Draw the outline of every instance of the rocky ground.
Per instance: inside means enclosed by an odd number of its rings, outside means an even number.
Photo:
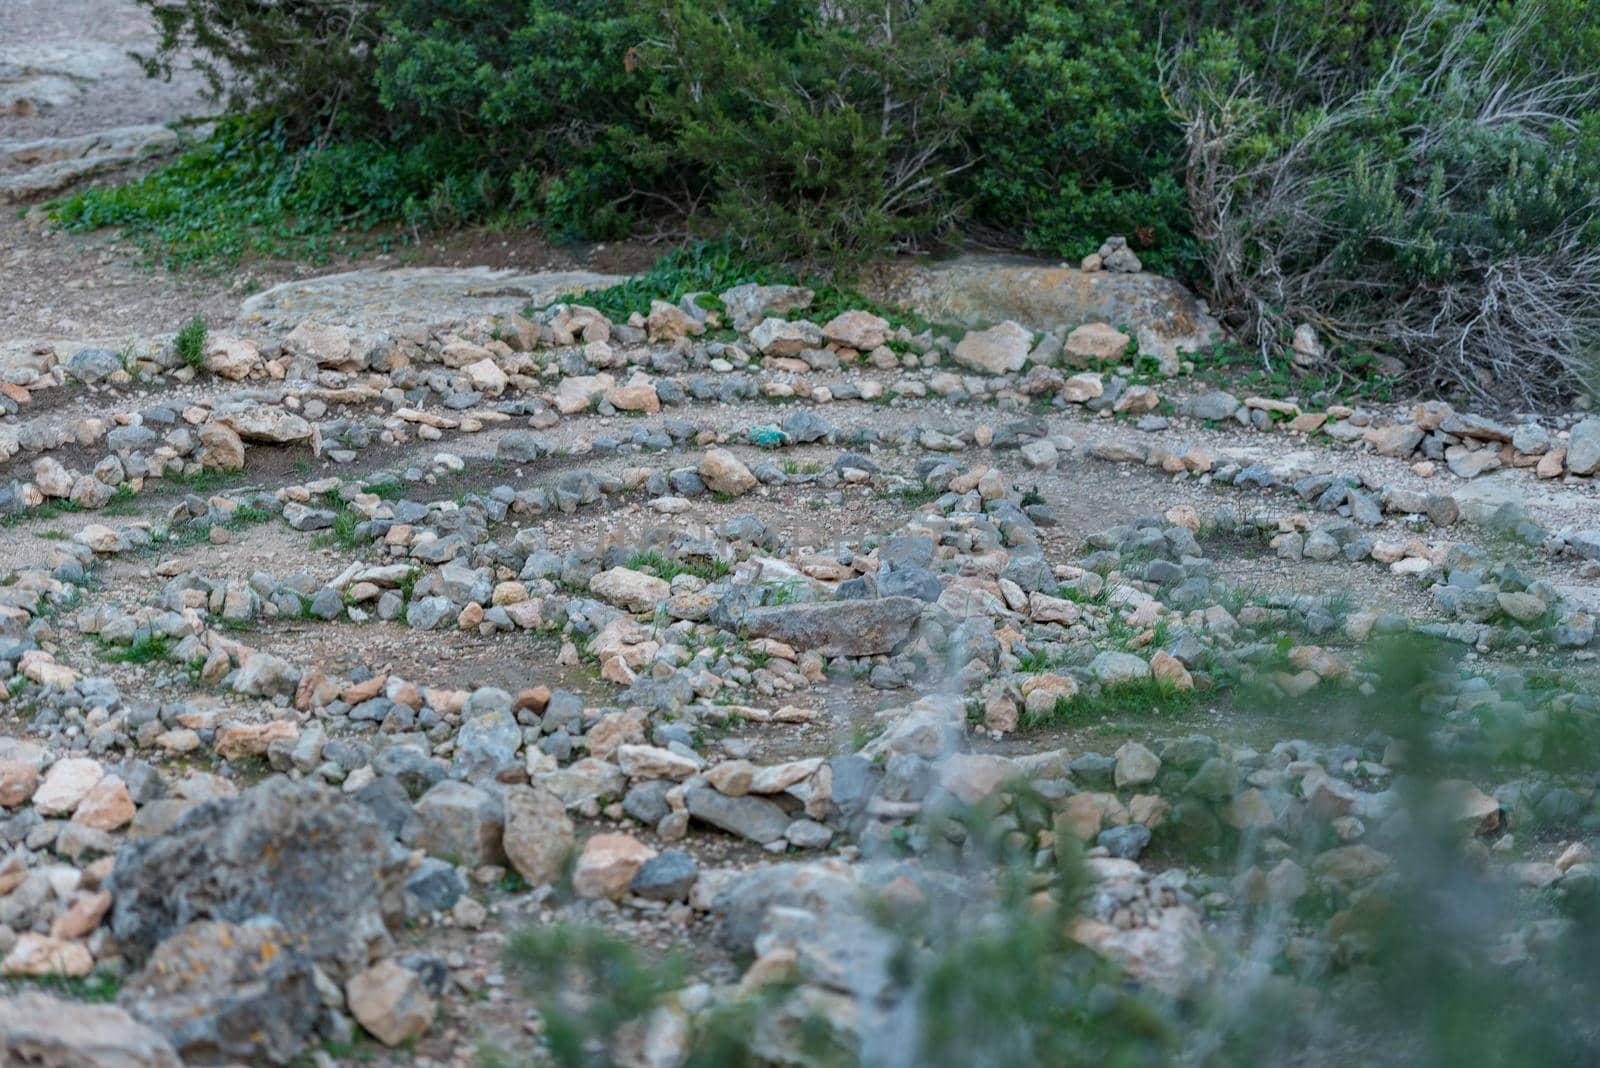
[[[0,1061],[47,1065],[402,1064],[544,1063],[552,1006],[511,945],[533,933],[594,924],[654,959],[678,950],[689,970],[641,1020],[601,1036],[607,1064],[671,1065],[728,1006],[759,1005],[745,1038],[766,1062],[804,1063],[799,1037],[819,1027],[852,1063],[909,1064],[896,925],[932,914],[921,948],[1000,916],[996,873],[1019,870],[1072,937],[1134,989],[1189,1007],[1224,989],[1258,997],[1270,972],[1315,989],[1371,954],[1359,917],[1394,893],[1424,814],[1438,813],[1466,877],[1509,894],[1496,967],[1533,969],[1562,937],[1562,903],[1594,888],[1595,771],[1595,612],[1600,609],[1600,422],[1583,411],[1483,414],[1431,401],[1247,395],[1214,374],[1206,310],[1114,241],[1078,268],[990,258],[884,266],[873,295],[920,317],[895,323],[796,288],[743,286],[608,317],[574,297],[618,282],[637,251],[564,252],[473,234],[413,258],[431,266],[310,274],[289,264],[252,266],[251,282],[174,279],[132,267],[106,237],[69,238],[7,213],[0,394]],[[84,89],[127,72],[39,61],[56,39],[137,44],[127,5],[19,5],[29,36],[0,37],[7,176],[39,173],[14,144],[168,120],[191,105],[192,81],[142,100]],[[1386,685],[1384,652],[1406,637],[1434,640],[1449,656],[1400,700]],[[1438,775],[1421,750],[1473,758]],[[172,332],[196,312],[213,324],[205,337]],[[1333,1040],[1322,1063],[1367,1063]]]
[[[808,290],[748,285],[614,320],[564,297],[612,276],[438,270],[359,272],[267,290],[203,340],[152,335],[121,352],[60,342],[23,354],[4,378],[0,498],[8,545],[0,592],[2,698],[0,968],[17,989],[61,977],[117,1007],[16,994],[3,1040],[50,1045],[68,1063],[319,1063],[471,1064],[484,1044],[536,1062],[543,1022],[502,955],[516,931],[582,920],[694,962],[690,987],[647,1027],[618,1035],[617,1063],[673,1064],[697,1016],[776,983],[799,982],[756,1035],[763,1056],[783,1061],[802,1012],[862,1046],[897,996],[866,900],[912,905],[940,891],[929,814],[1010,803],[1026,781],[1049,809],[1030,846],[1039,864],[1078,842],[1095,880],[1073,934],[1140,984],[1178,998],[1223,977],[1240,915],[1325,898],[1336,911],[1284,925],[1274,954],[1341,944],[1339,915],[1382,884],[1404,825],[1405,744],[1361,700],[1379,684],[1371,651],[1396,634],[1433,635],[1457,653],[1423,704],[1433,734],[1490,754],[1495,774],[1439,787],[1480,868],[1544,896],[1588,885],[1593,774],[1539,771],[1515,726],[1592,718],[1600,422],[1571,415],[1498,420],[1436,404],[1312,405],[1218,390],[1186,330],[1204,311],[1136,270],[1088,270],[1040,286],[1031,266],[967,263],[926,273],[913,297],[933,311],[942,286],[1031,291],[1031,321],[915,332],[858,309],[815,314]],[[1087,316],[1108,283],[1133,306],[1134,338]],[[43,1039],[26,1021],[44,1012],[72,1024]],[[1129,342],[1174,374],[1136,374]]]

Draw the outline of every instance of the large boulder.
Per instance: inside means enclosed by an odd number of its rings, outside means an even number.
[[[904,596],[869,600],[833,601],[747,608],[738,621],[745,636],[774,639],[801,651],[815,650],[825,656],[870,656],[890,653],[908,637],[923,608],[923,601]]]
[[[273,917],[331,975],[340,979],[364,968],[390,947],[390,927],[403,922],[404,857],[380,824],[362,805],[322,786],[276,776],[236,796],[210,801],[190,809],[165,833],[131,841],[120,850],[108,886],[115,898],[109,926],[128,959],[138,966],[173,932],[200,919],[243,923],[262,916]]]
[[[0,1065],[37,1068],[183,1068],[183,1063],[166,1038],[117,1007],[60,1000],[42,993],[28,992],[0,999]]]
[[[1084,271],[1017,257],[965,256],[939,262],[893,262],[873,270],[863,282],[867,295],[878,302],[906,306],[929,320],[979,328],[1008,319],[1037,331],[1057,331],[1095,322],[1130,328],[1142,351],[1167,360],[1175,352],[1192,352],[1207,347],[1221,328],[1184,286],[1170,279],[1143,272]]]
[[[287,1063],[303,1049],[321,1017],[321,1004],[311,960],[302,946],[275,922],[258,922],[245,925],[203,920],[189,925],[159,944],[143,970],[122,990],[121,1001],[131,1014],[164,1034],[187,1063],[197,1065],[263,1060],[278,1064]]]
[[[287,332],[306,320],[403,335],[416,329],[519,313],[529,306],[542,306],[586,290],[606,288],[624,281],[624,277],[580,271],[528,273],[482,267],[458,268],[424,267],[387,270],[364,269],[286,282],[248,298],[241,307],[238,320],[245,327]]]

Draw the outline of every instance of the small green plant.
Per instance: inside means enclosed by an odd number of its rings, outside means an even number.
[[[198,370],[204,366],[206,356],[205,352],[208,330],[205,320],[197,315],[188,320],[179,330],[174,341],[174,346],[178,356],[188,367]]]
[[[100,652],[100,659],[112,663],[145,664],[167,660],[170,648],[170,640],[164,635],[148,633],[139,635],[127,647],[110,647]]]

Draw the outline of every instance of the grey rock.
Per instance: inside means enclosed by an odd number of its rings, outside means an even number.
[[[288,1062],[304,1048],[323,1013],[310,956],[283,927],[271,921],[241,924],[200,920],[177,931],[156,948],[145,968],[124,989],[119,1000],[131,1014],[165,1035],[184,1060],[192,1064],[216,1064],[238,1061]]]
[[[522,742],[521,729],[508,708],[491,707],[477,712],[463,712],[462,725],[458,733],[452,771],[458,776],[474,782],[496,778],[500,772],[517,766],[517,752]]]
[[[639,869],[629,887],[631,893],[650,900],[667,901],[681,901],[686,899],[698,876],[698,867],[694,859],[678,849],[668,849],[647,861]]]
[[[815,650],[826,656],[868,656],[891,652],[908,637],[921,612],[923,603],[911,597],[891,597],[873,601],[836,601],[747,608],[739,619],[741,630],[750,637],[765,637],[786,643],[801,651]]]
[[[403,853],[397,861],[380,823],[356,802],[310,782],[274,777],[238,795],[201,804],[184,813],[168,832],[125,843],[108,884],[115,898],[109,924],[126,958],[139,965],[175,930],[197,920],[212,919],[241,923],[263,915],[275,917],[293,939],[306,945],[316,962],[335,978],[352,974],[390,947],[390,930],[403,916]]]
[[[1573,474],[1590,475],[1600,469],[1600,417],[1590,417],[1580,422],[1572,428],[1567,446],[1566,464]]]
[[[415,819],[408,829],[407,843],[428,854],[472,867],[504,860],[503,840],[504,812],[500,799],[486,791],[456,780],[445,780],[438,783],[419,799],[414,809]]]
[[[685,795],[686,805],[691,816],[731,833],[764,844],[775,841],[783,837],[791,819],[776,802],[754,795],[729,797],[709,787],[690,788]]]
[[[93,1004],[58,999],[39,992],[26,992],[0,999],[0,1064],[32,1068],[184,1068],[170,1042],[159,1032],[142,1023],[118,1006]]]
[[[1111,856],[1122,859],[1137,860],[1139,856],[1148,845],[1151,839],[1151,831],[1143,824],[1132,823],[1103,830],[1097,838],[1097,844],[1106,849]]]

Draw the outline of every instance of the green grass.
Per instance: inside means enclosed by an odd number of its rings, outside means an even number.
[[[97,969],[87,976],[81,977],[48,976],[7,978],[0,981],[0,988],[9,993],[19,993],[28,989],[40,990],[73,1001],[101,1004],[115,1003],[120,991],[120,978],[115,974],[105,970]]]
[[[732,572],[732,564],[722,560],[714,560],[707,564],[693,564],[667,558],[656,550],[645,553],[635,553],[628,561],[625,566],[633,570],[647,571],[668,582],[682,574],[693,575],[709,581],[714,581]]]
[[[406,491],[405,485],[399,481],[384,481],[364,484],[362,488],[363,492],[374,495],[383,500],[389,501],[403,499]]]
[[[184,324],[177,334],[174,343],[175,349],[180,359],[190,368],[198,370],[205,365],[205,348],[208,332],[207,324],[203,318],[197,315]]]
[[[1060,698],[1047,715],[1035,717],[1024,714],[1024,726],[1032,728],[1051,726],[1085,726],[1107,718],[1146,717],[1163,718],[1181,715],[1199,704],[1202,696],[1194,689],[1183,690],[1161,680],[1148,679],[1114,686],[1103,686],[1099,695],[1081,693],[1071,698]]]
[[[912,507],[919,507],[935,500],[941,495],[940,491],[923,482],[919,482],[893,488],[885,491],[884,496],[898,500]]]
[[[162,635],[147,634],[139,636],[133,643],[125,647],[109,647],[99,653],[100,659],[112,663],[145,664],[167,660],[170,649],[170,639]]]
[[[63,515],[79,513],[85,510],[81,506],[65,498],[53,498],[47,500],[39,506],[16,513],[0,516],[0,528],[13,527],[27,521],[39,519],[48,519]]]
[[[412,227],[445,217],[456,222],[479,216],[486,206],[470,172],[433,146],[368,141],[290,148],[278,126],[249,117],[223,119],[210,137],[149,174],[126,184],[92,188],[46,205],[53,222],[76,233],[116,226],[126,244],[142,253],[145,261],[174,270],[220,271],[248,257],[284,258],[322,266],[338,253],[388,249],[410,238]],[[358,235],[392,223],[392,231]]]
[[[203,468],[192,473],[182,472],[175,472],[164,475],[164,480],[173,486],[201,495],[208,495],[243,480],[246,476],[244,470],[225,470],[214,468]]]
[[[353,549],[361,545],[357,529],[362,520],[358,514],[347,506],[341,507],[336,515],[332,528],[316,535],[312,541],[313,548],[336,547],[344,549]]]

